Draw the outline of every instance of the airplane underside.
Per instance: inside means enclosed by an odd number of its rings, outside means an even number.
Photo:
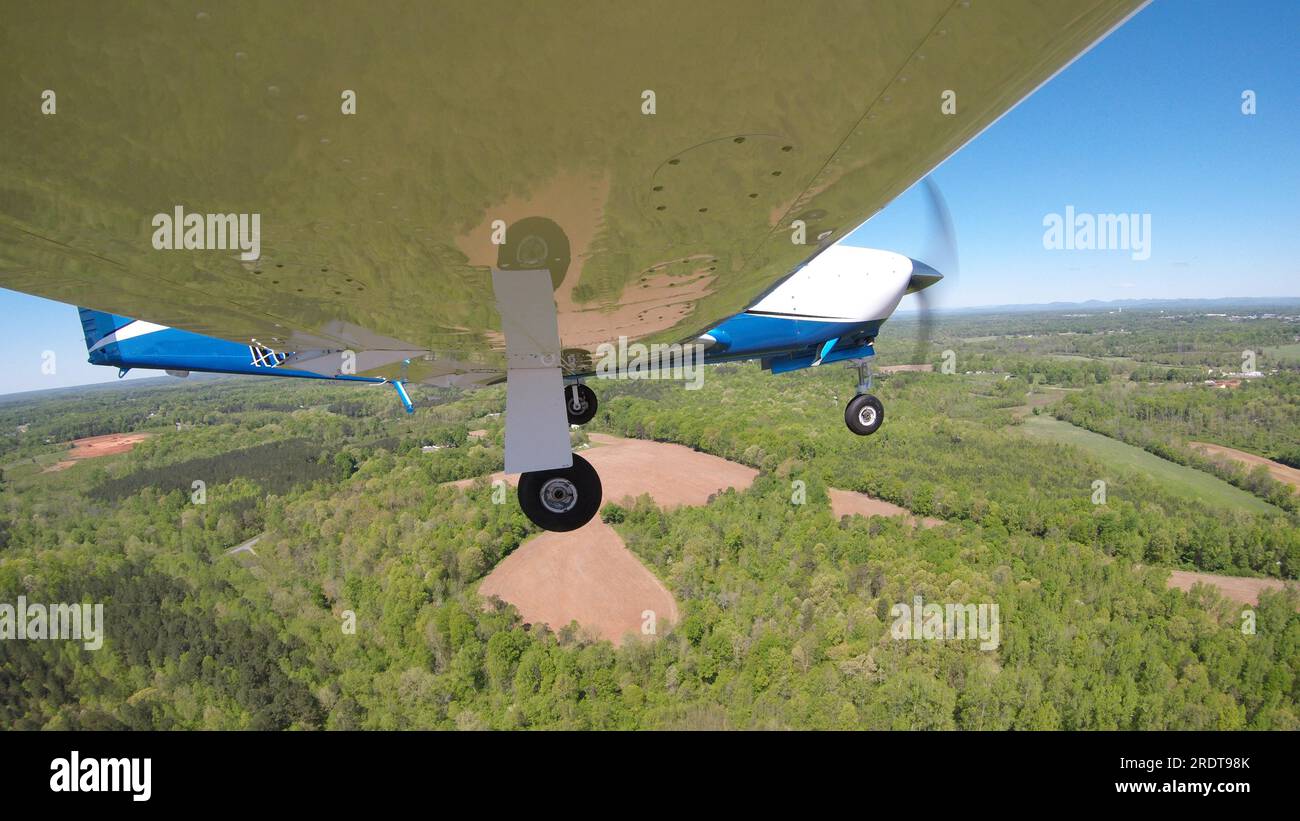
[[[599,506],[599,481],[568,448],[568,424],[594,413],[594,395],[582,391],[598,349],[618,340],[704,346],[706,362],[758,359],[774,373],[836,362],[870,361],[874,339],[906,293],[920,295],[942,275],[901,254],[843,245],[846,237],[1136,12],[1144,0],[852,3],[814,0],[793,13],[732,0],[710,3],[657,0],[611,11],[602,4],[484,2],[375,8],[287,1],[170,15],[141,0],[123,0],[108,14],[61,14],[57,4],[34,5],[0,31],[0,66],[13,81],[0,90],[0,105],[13,114],[0,129],[0,285],[135,321],[95,331],[90,358],[101,365],[390,383],[407,406],[406,383],[468,387],[507,383],[506,469],[522,472],[520,503],[533,521],[550,530],[582,526]],[[876,431],[884,410],[864,393],[846,408],[846,424],[857,434]],[[503,62],[502,39],[521,34],[528,44]]]

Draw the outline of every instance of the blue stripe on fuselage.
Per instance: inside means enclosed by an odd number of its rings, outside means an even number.
[[[708,332],[719,343],[706,350],[705,362],[714,362],[765,357],[818,348],[831,339],[843,339],[838,345],[849,347],[876,336],[883,320],[871,320],[866,322],[814,320],[767,314],[745,313],[735,315]]]

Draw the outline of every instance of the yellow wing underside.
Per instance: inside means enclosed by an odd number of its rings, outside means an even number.
[[[279,350],[404,345],[431,352],[411,366],[412,379],[464,374],[486,382],[503,372],[503,349],[489,269],[550,267],[564,348],[591,350],[607,340],[679,340],[740,309],[822,244],[842,238],[1130,15],[1140,0],[1017,0],[764,3],[692,2],[257,3],[47,2],[5,12],[0,45],[0,286],[240,342],[256,339]],[[179,206],[187,213],[260,215],[260,257],[243,261],[238,249],[157,250],[153,218]],[[803,219],[811,246],[791,243],[789,225]]]

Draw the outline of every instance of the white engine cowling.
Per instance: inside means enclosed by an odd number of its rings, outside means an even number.
[[[751,312],[818,319],[856,322],[887,319],[897,307],[903,295],[922,281],[927,285],[941,278],[940,274],[928,265],[894,252],[837,244],[824,250],[747,310]]]

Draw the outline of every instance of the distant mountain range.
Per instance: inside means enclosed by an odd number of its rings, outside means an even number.
[[[0,395],[0,404],[39,398],[43,399],[82,394],[93,391],[109,392],[183,385],[196,382],[240,378],[222,374],[192,373],[188,378],[182,379],[161,374],[155,377],[144,377],[118,381],[111,381],[20,392]]]
[[[1227,312],[1234,309],[1251,312],[1282,309],[1300,309],[1300,297],[1227,297],[1208,299],[1142,299],[1090,300],[1079,302],[1060,302],[994,305],[935,309],[935,313],[956,314],[1050,312],[1075,310],[1086,311],[1113,310],[1117,309],[1132,310],[1200,311]],[[899,310],[898,315],[916,312]]]

